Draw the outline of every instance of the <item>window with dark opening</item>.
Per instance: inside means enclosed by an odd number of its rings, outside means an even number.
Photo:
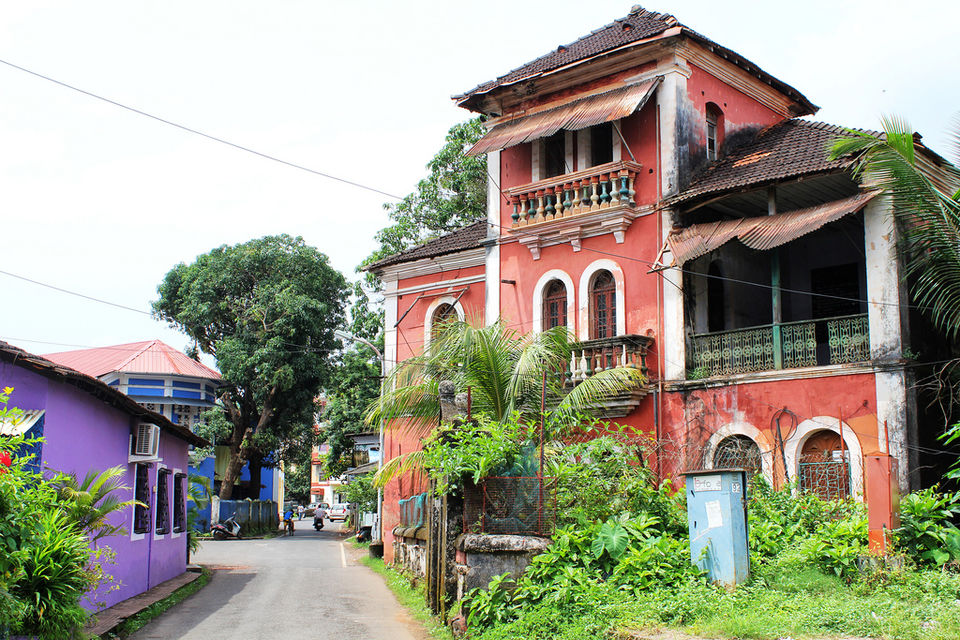
[[[591,166],[595,166],[613,161],[613,138],[614,134],[612,122],[607,122],[590,128],[590,138]]]
[[[709,267],[707,282],[707,308],[708,332],[717,332],[725,330],[725,315],[726,317],[724,282],[721,269],[716,262],[712,262]]]
[[[812,315],[814,319],[860,314],[860,300],[859,265],[854,263],[810,270],[812,297]]]
[[[138,503],[135,507],[134,514],[134,533],[139,534],[144,534],[149,530],[150,524],[150,506],[149,473],[149,466],[142,464],[137,464],[135,470],[135,498]]]
[[[721,142],[723,115],[719,108],[713,103],[706,104],[706,152],[708,161],[713,161],[717,159]]]
[[[561,130],[553,135],[543,140],[544,160],[544,178],[554,177],[568,172],[566,168],[566,157],[565,132]]]
[[[567,326],[567,296],[565,284],[558,280],[554,280],[549,283],[544,293],[543,304],[543,329],[550,329],[559,326]]]
[[[181,533],[185,530],[186,516],[185,491],[186,475],[179,473],[174,476],[173,524],[173,531],[177,533]]]
[[[156,534],[165,534],[170,532],[170,515],[168,490],[170,471],[165,469],[158,470],[157,487],[156,530]]]
[[[616,290],[614,276],[609,271],[603,270],[597,273],[593,280],[590,293],[591,319],[591,339],[609,338],[616,335]]]
[[[751,476],[761,473],[761,452],[758,445],[750,438],[744,435],[733,435],[724,439],[718,444],[714,454],[713,464],[715,469],[746,469]]]

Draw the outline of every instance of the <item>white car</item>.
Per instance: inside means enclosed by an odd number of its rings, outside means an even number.
[[[328,518],[331,522],[338,521],[345,522],[348,516],[349,509],[347,504],[334,504],[328,511]]]

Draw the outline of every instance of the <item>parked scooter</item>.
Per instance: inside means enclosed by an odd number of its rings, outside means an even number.
[[[230,518],[211,527],[211,532],[215,540],[224,540],[232,538],[237,539],[241,539],[240,526],[235,520],[232,515]]]

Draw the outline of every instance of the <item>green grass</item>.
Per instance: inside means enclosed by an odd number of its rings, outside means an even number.
[[[363,564],[384,577],[386,583],[396,597],[400,604],[406,608],[416,620],[423,625],[433,640],[452,640],[452,635],[447,627],[440,622],[432,613],[426,603],[425,593],[422,587],[412,587],[408,579],[402,574],[387,567],[382,559],[365,556],[359,561]],[[354,543],[359,546],[365,543]]]
[[[546,601],[524,610],[520,618],[472,633],[475,640],[573,640],[581,638],[626,638],[630,629],[672,628],[703,637],[751,640],[775,640],[786,637],[802,640],[820,640],[853,636],[897,640],[955,640],[960,637],[960,575],[933,570],[896,572],[852,584],[812,569],[788,565],[766,567],[750,584],[730,591],[696,581],[635,593],[618,591],[603,583],[582,590],[572,602]]]
[[[212,576],[212,570],[203,566],[200,577],[175,591],[167,597],[151,605],[137,614],[127,619],[106,635],[100,636],[100,640],[112,640],[126,638],[169,609],[175,606],[204,587],[210,580]]]

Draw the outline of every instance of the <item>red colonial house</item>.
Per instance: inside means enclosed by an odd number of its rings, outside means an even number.
[[[402,361],[429,343],[432,324],[449,314],[492,322],[499,318],[522,334],[564,324],[579,342],[570,369],[575,378],[606,367],[645,360],[650,381],[643,390],[609,408],[608,417],[644,430],[663,444],[659,471],[666,476],[690,468],[751,466],[777,484],[786,476],[824,494],[864,496],[864,459],[888,454],[897,460],[901,488],[916,482],[918,428],[907,360],[908,317],[888,202],[853,179],[850,159],[829,160],[828,147],[845,129],[801,118],[818,110],[803,94],[727,48],[682,25],[674,17],[636,7],[627,16],[454,98],[459,106],[487,117],[487,134],[469,152],[488,154],[488,219],[370,266],[384,281],[386,298],[386,362]],[[422,490],[408,479],[393,483],[385,493],[383,530],[388,557],[398,500]],[[388,430],[385,460],[420,445]],[[920,160],[935,180],[943,179],[941,158],[921,147]]]

